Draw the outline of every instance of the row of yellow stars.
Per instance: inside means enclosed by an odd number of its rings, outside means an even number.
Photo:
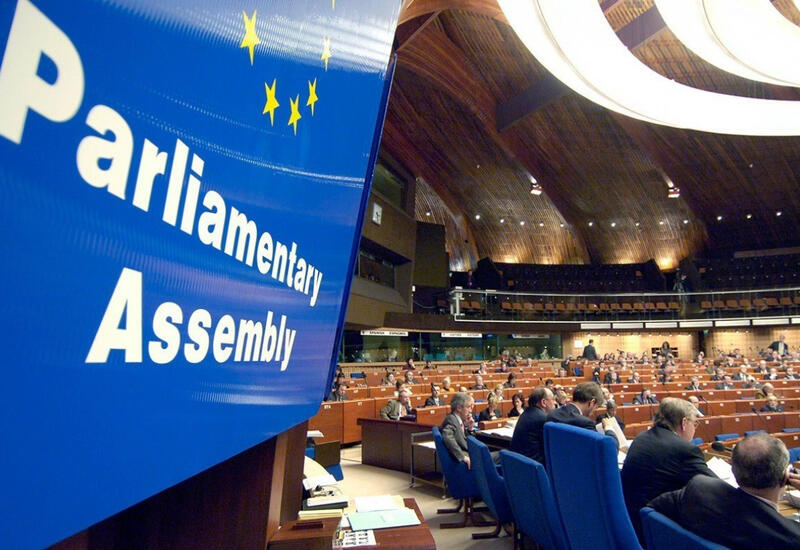
[[[242,15],[244,20],[245,34],[239,48],[247,48],[249,53],[250,62],[253,66],[254,58],[254,48],[261,42],[256,32],[255,28],[256,24],[257,10],[254,10],[252,17],[248,18],[246,12],[242,11]],[[323,38],[323,50],[320,58],[324,63],[325,70],[327,71],[329,60],[332,56],[330,48],[330,38]],[[335,9],[335,0],[333,0],[334,4]]]
[[[273,79],[272,85],[265,84],[266,102],[263,109],[262,114],[270,114],[270,124],[274,126],[274,112],[280,105],[276,98],[276,79]],[[297,123],[302,117],[299,111],[299,94],[293,99],[289,98],[291,111],[288,124],[293,126],[295,136],[297,132]],[[308,98],[305,105],[310,107],[312,116],[314,115],[314,110],[315,104],[318,100],[316,89],[317,81],[315,77],[314,82],[308,81]]]

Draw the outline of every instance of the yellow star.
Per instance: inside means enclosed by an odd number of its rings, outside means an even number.
[[[245,30],[245,34],[239,48],[248,48],[249,52],[251,66],[253,64],[254,56],[254,47],[261,42],[257,35],[255,30],[257,10],[254,11],[252,18],[248,18],[244,10],[242,13],[244,20]]]
[[[332,0],[332,9],[336,10],[335,9],[335,0]]]
[[[288,125],[292,125],[294,129],[295,136],[297,132],[297,121],[302,118],[299,111],[299,93],[293,101],[290,97],[290,104],[291,112],[287,126]]]
[[[306,105],[311,107],[312,117],[314,114],[314,108],[315,104],[318,100],[318,96],[316,94],[316,89],[317,79],[315,78],[313,82],[309,81],[308,84],[309,92],[309,96]]]
[[[331,57],[330,44],[330,38],[326,38],[324,41],[323,50],[321,58],[324,62],[325,66],[325,70],[327,71],[328,65],[328,61]]]
[[[270,117],[270,121],[271,125],[274,125],[274,112],[276,108],[280,105],[276,98],[276,79],[274,79],[271,87],[265,83],[266,98],[266,102],[264,107],[262,113],[263,114],[269,113]]]

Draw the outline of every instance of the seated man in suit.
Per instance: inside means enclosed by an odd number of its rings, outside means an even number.
[[[559,422],[596,431],[594,422],[589,418],[597,408],[606,404],[600,385],[593,381],[579,383],[573,390],[572,402],[566,404],[549,412],[547,416],[547,422]],[[608,418],[601,420],[606,435],[611,436],[619,447],[619,443],[612,431],[614,420]]]
[[[543,427],[549,412],[555,409],[555,402],[553,392],[544,386],[538,386],[530,395],[528,399],[528,407],[519,417],[513,433],[510,450],[524,455],[545,465],[545,460],[543,434]]]
[[[725,374],[722,381],[715,385],[715,390],[723,390],[734,389],[734,385],[732,381],[731,376],[727,374]]]
[[[482,376],[478,374],[474,374],[474,382],[475,382],[470,388],[470,390],[484,390],[488,388],[484,385],[484,384]]]
[[[763,399],[767,398],[771,395],[775,395],[774,391],[774,387],[771,383],[766,383],[756,392],[755,397],[757,399]]]
[[[346,386],[342,383],[337,383],[332,391],[326,400],[327,401],[332,401],[334,402],[347,400],[347,396],[345,390]]]
[[[424,404],[424,407],[435,406],[441,406],[445,405],[445,401],[440,395],[441,393],[439,385],[435,383],[431,383],[431,396],[427,398]]]
[[[767,402],[760,410],[760,412],[776,413],[780,413],[785,412],[785,408],[779,404],[777,396],[773,393],[767,397]]]
[[[702,410],[701,411],[699,398],[697,396],[691,395],[693,396],[689,396],[687,400],[694,406],[697,411],[698,415],[699,419],[705,416],[705,414]]]
[[[466,463],[467,467],[471,467],[466,437],[474,431],[474,419],[473,414],[474,400],[469,394],[458,392],[451,399],[451,412],[445,418],[440,428],[444,444],[454,460]]]
[[[658,404],[658,401],[649,388],[644,388],[640,393],[633,398],[633,404]]]
[[[641,378],[639,373],[635,371],[633,371],[631,377],[626,381],[629,383],[642,383]]]
[[[702,450],[689,442],[694,436],[697,423],[698,412],[690,402],[679,399],[667,397],[662,401],[654,418],[652,427],[635,438],[628,451],[621,473],[624,500],[632,523],[641,541],[642,534],[639,510],[649,501],[662,493],[678,489],[686,485],[690,479],[696,475],[715,476],[706,464]]]
[[[795,380],[800,379],[800,377],[794,372],[794,368],[790,366],[787,366],[786,371],[785,377],[784,378],[788,380]]]
[[[793,474],[788,474],[789,454],[783,442],[767,434],[759,433],[745,438],[734,447],[731,461],[733,474],[739,487],[735,488],[721,480],[706,476],[696,476],[682,489],[665,493],[653,500],[649,505],[690,531],[708,540],[734,549],[755,547],[788,550],[800,550],[800,524],[783,516],[776,510],[787,482],[796,488],[800,487],[800,478]]]
[[[746,381],[748,376],[747,367],[746,365],[741,365],[738,370],[737,373],[734,374],[732,378],[733,380],[742,381]]]
[[[779,379],[780,377],[778,374],[777,368],[775,367],[770,367],[768,372],[764,377],[765,381],[766,380],[774,381]]]
[[[614,365],[610,365],[608,371],[605,375],[603,380],[603,384],[615,384],[621,382],[618,372],[616,372]]]
[[[408,371],[405,371],[404,379],[404,383],[408,385],[413,385],[418,383],[414,371],[410,370],[406,370]]]
[[[398,394],[398,398],[390,400],[381,410],[380,413],[381,418],[385,420],[399,420],[404,417],[411,415],[413,412],[410,399],[410,393],[405,389],[401,389]]]
[[[685,387],[686,390],[697,391],[702,390],[702,388],[699,383],[699,379],[696,375],[691,378],[691,383]]]

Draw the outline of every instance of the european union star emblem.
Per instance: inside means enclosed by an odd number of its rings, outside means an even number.
[[[269,125],[274,128],[275,114],[281,106],[278,96],[288,98],[289,112],[287,125],[292,127],[293,135],[297,135],[299,122],[303,117],[300,111],[301,105],[310,109],[310,116],[314,117],[316,104],[320,99],[317,92],[318,76],[314,75],[312,79],[307,79],[307,91],[292,89],[283,96],[283,90],[279,93],[281,75],[270,74],[266,79],[260,78],[259,87],[263,82],[264,92],[264,102],[261,113],[263,115],[269,115]],[[256,62],[256,55],[262,42],[259,36],[259,23],[257,19],[257,10],[253,8],[252,15],[248,17],[246,10],[241,12],[243,36],[239,47],[247,49],[250,65],[257,71],[262,70]],[[323,72],[327,72],[330,61],[334,57],[331,45],[331,38],[325,37],[319,47],[321,52],[318,57],[319,65]],[[306,103],[300,103],[301,95],[306,92]],[[335,10],[335,0],[331,1],[331,10]],[[269,81],[270,76],[272,80],[271,85]]]

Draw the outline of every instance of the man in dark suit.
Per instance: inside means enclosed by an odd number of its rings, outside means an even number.
[[[735,387],[733,383],[730,375],[725,374],[722,381],[715,385],[715,390],[723,390],[734,389]]]
[[[698,391],[703,389],[701,388],[699,381],[699,377],[695,376],[691,378],[691,383],[684,388],[687,390]]]
[[[762,408],[761,406],[760,412],[775,413],[780,413],[785,412],[785,408],[780,404],[776,395],[772,394],[767,397],[767,402]]]
[[[401,390],[398,395],[398,399],[389,401],[381,410],[380,413],[381,418],[385,420],[398,420],[413,413],[413,409],[410,400],[410,393],[406,390]]]
[[[739,487],[735,488],[723,481],[705,476],[696,476],[682,489],[666,493],[654,499],[649,505],[694,533],[706,539],[733,549],[749,549],[755,547],[788,550],[800,550],[800,524],[778,514],[777,507],[787,482],[796,488],[800,487],[800,478],[793,474],[786,474],[790,456],[783,442],[767,434],[755,434],[744,439],[735,446],[732,456],[732,470]]]
[[[441,406],[445,405],[445,401],[440,395],[440,389],[439,385],[435,383],[431,383],[431,396],[427,398],[424,404],[424,407],[435,406]]]
[[[588,360],[596,361],[598,359],[596,350],[593,344],[593,340],[590,339],[587,346],[585,346],[583,350],[582,357]]]
[[[454,460],[467,463],[467,468],[471,467],[466,437],[474,431],[474,419],[473,415],[474,399],[468,394],[458,391],[451,399],[451,412],[445,418],[440,428],[444,444]]]
[[[785,341],[785,335],[781,334],[778,340],[771,343],[768,348],[776,352],[781,356],[788,355],[788,347]]]
[[[548,412],[546,422],[559,422],[596,431],[595,422],[589,418],[598,407],[604,406],[605,400],[600,385],[595,382],[589,381],[578,384],[573,391],[572,402]],[[606,435],[610,435],[619,446],[612,428],[614,420],[608,418],[601,420]]]
[[[621,473],[623,493],[630,518],[638,537],[642,538],[641,523],[639,511],[649,501],[662,493],[684,487],[689,480],[697,474],[716,477],[707,466],[702,451],[696,446],[688,442],[694,437],[698,415],[697,411],[691,403],[680,399],[667,397],[662,401],[654,418],[653,427],[637,436],[628,451]]]
[[[543,434],[543,427],[549,412],[555,409],[555,401],[553,391],[543,386],[539,386],[529,395],[528,406],[517,420],[511,443],[510,450],[524,455],[545,465],[545,460]]]

